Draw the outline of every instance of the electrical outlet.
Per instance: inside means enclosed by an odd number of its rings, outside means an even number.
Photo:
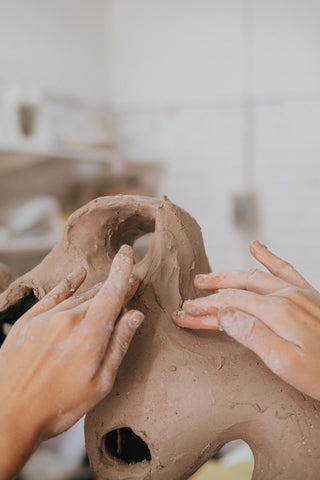
[[[241,194],[235,194],[232,199],[233,211],[233,222],[235,226],[243,230],[251,230],[257,226],[257,196],[253,193],[243,193]]]

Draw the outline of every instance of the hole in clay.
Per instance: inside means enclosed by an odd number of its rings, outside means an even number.
[[[9,326],[14,324],[16,320],[32,307],[32,306],[39,301],[32,290],[27,293],[27,294],[14,304],[7,309],[0,313],[0,322],[1,326],[0,337],[0,344],[2,344],[9,330]]]
[[[194,475],[191,479],[198,480],[202,478],[220,478],[220,476],[224,478],[234,478],[234,474],[237,472],[242,480],[251,480],[252,478],[254,467],[254,457],[250,447],[245,441],[238,439],[229,442],[222,447],[215,455],[212,459],[205,463]]]
[[[137,263],[139,262],[143,259],[147,252],[151,244],[154,233],[150,232],[138,238],[134,243],[132,247],[134,252],[135,258],[135,262]]]
[[[118,459],[127,464],[138,463],[151,460],[151,453],[146,443],[128,427],[123,427],[111,431],[104,436],[103,443],[105,451],[111,456]]]
[[[121,245],[126,244],[131,245],[135,253],[135,258],[136,264],[143,259],[151,243],[153,235],[155,231],[155,220],[151,218],[142,217],[138,215],[133,215],[122,222],[113,224],[111,229],[106,232],[106,249],[114,256],[119,249]]]
[[[3,323],[2,325],[3,331],[5,335],[6,337],[10,331],[12,327],[12,325],[8,323]]]

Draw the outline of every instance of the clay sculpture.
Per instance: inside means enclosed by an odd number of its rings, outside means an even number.
[[[88,275],[78,294],[103,280],[107,277],[112,259],[122,243],[133,244],[138,237],[150,232],[154,232],[151,244],[144,258],[134,266],[134,272],[141,282],[136,294],[127,307],[141,310],[145,315],[145,321],[135,337],[120,369],[112,392],[87,415],[85,428],[87,449],[93,470],[104,480],[173,480],[186,479],[222,446],[231,440],[241,438],[250,445],[255,459],[254,480],[284,479],[297,480],[317,479],[320,465],[320,403],[302,394],[276,377],[255,354],[238,344],[222,332],[190,331],[179,328],[171,320],[172,313],[180,308],[184,300],[201,295],[192,284],[195,274],[209,271],[200,228],[192,217],[166,199],[163,201],[141,197],[100,197],[74,213],[67,223],[62,240],[35,269],[16,280],[0,297],[0,322],[12,323],[39,298],[49,291],[67,274],[81,264],[87,268]]]
[[[9,285],[13,280],[13,276],[8,267],[2,263],[0,261],[0,293],[2,293]]]

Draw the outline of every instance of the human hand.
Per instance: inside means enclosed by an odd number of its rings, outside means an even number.
[[[82,268],[73,273],[40,301],[14,324],[0,350],[0,420],[2,424],[0,442],[5,450],[9,443],[15,451],[14,463],[20,468],[33,449],[41,441],[66,430],[111,391],[117,371],[129,345],[130,341],[143,319],[143,314],[137,311],[128,311],[117,320],[126,299],[127,294],[132,288],[130,281],[134,256],[131,247],[123,246],[115,257],[107,280],[97,294],[91,300],[92,293],[67,299],[76,291],[85,279],[86,271]],[[2,466],[5,461],[2,448],[0,462],[0,473],[5,470]],[[0,474],[0,479],[9,477],[17,471],[12,469],[9,476]]]
[[[251,254],[271,272],[269,273],[255,269],[247,271],[232,271],[216,274],[198,275],[195,280],[195,285],[202,290],[218,290],[218,293],[185,302],[182,310],[174,314],[174,320],[179,326],[195,329],[222,329],[236,340],[256,353],[272,371],[294,387],[320,401],[320,381],[319,376],[320,354],[320,294],[289,264],[275,255],[257,241],[250,245]]]

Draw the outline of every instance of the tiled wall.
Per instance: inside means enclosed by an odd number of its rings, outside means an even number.
[[[270,247],[294,264],[315,286],[320,287],[320,253],[319,249],[320,233],[320,97],[307,100],[286,100],[275,102],[257,103],[254,109],[253,136],[253,164],[252,168],[253,186],[258,195],[259,215],[259,226],[253,234],[245,235],[233,224],[232,195],[244,191],[247,184],[244,166],[244,108],[239,104],[183,107],[156,109],[118,111],[116,118],[116,132],[119,144],[128,153],[148,158],[159,158],[165,162],[166,171],[159,193],[164,194],[191,213],[202,227],[208,256],[214,270],[253,267],[247,252],[247,246],[250,236],[257,236]]]

